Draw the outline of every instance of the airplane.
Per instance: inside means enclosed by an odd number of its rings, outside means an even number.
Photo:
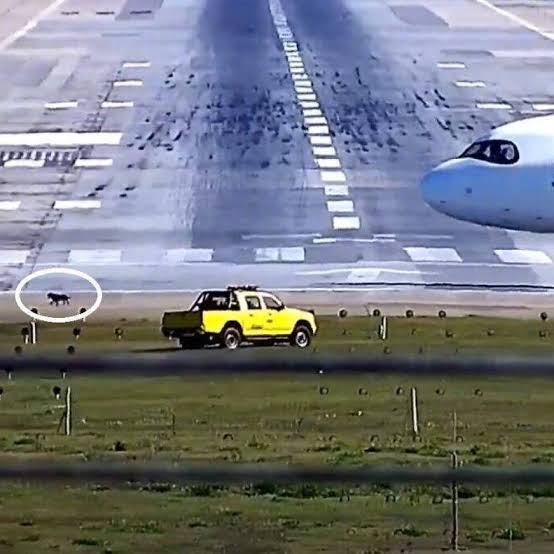
[[[501,125],[472,143],[458,157],[445,161],[426,174],[419,185],[424,201],[437,211],[459,220],[505,229],[547,233],[554,233],[554,114],[527,118]]]

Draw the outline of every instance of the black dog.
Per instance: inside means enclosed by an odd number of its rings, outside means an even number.
[[[51,305],[54,304],[58,307],[60,301],[61,303],[69,305],[70,303],[70,299],[71,297],[65,294],[59,294],[51,292],[47,294],[47,298],[49,299]]]

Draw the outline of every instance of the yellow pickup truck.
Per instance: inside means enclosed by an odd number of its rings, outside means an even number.
[[[287,307],[275,294],[250,287],[229,287],[224,290],[203,291],[188,311],[167,311],[162,315],[161,328],[162,334],[168,338],[178,340],[182,348],[200,348],[207,345],[216,345],[229,349],[237,349],[242,343],[262,341],[268,343],[286,342],[299,348],[309,347],[312,337],[318,332],[314,312]]]

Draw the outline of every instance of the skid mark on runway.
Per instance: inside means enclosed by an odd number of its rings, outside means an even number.
[[[305,68],[299,46],[289,26],[281,4],[280,0],[269,0],[270,11],[289,66],[289,70],[292,78],[300,107],[303,111],[304,127],[313,149],[313,154],[315,162],[320,171],[320,178],[322,184],[331,183],[347,183],[347,178],[342,168],[342,164],[332,143],[331,132],[322,107],[312,87],[312,81]],[[354,215],[355,209],[353,200],[331,200],[335,196],[349,196],[348,184],[343,184],[340,189],[332,186],[324,186],[324,192],[330,199],[326,204],[329,212],[333,215],[332,219],[333,228],[338,231],[346,231],[359,230],[361,226],[359,215]],[[346,212],[351,215],[334,215]]]

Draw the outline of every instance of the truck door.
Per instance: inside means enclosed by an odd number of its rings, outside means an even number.
[[[260,336],[266,334],[265,327],[266,329],[266,310],[264,310],[260,299],[258,295],[246,295],[245,298],[246,307],[245,328],[245,335],[250,336]]]
[[[290,324],[288,315],[284,310],[283,312],[284,306],[277,298],[272,295],[267,294],[263,294],[262,298],[266,308],[267,320],[267,326],[269,334],[276,336],[284,335],[290,333],[291,329],[289,329]]]

